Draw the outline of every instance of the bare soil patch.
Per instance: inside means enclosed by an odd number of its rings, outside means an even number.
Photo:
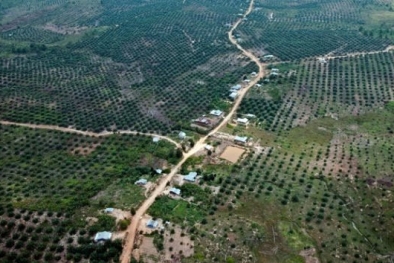
[[[238,147],[232,146],[228,146],[221,155],[220,157],[223,159],[227,160],[235,164],[242,155],[245,151],[246,150]]]
[[[316,250],[313,248],[309,249],[306,249],[301,251],[301,252],[298,254],[304,258],[306,263],[319,263],[319,259],[316,256]]]

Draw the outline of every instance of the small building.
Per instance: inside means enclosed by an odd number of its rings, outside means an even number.
[[[269,60],[269,59],[273,59],[275,57],[273,55],[269,54],[265,55],[264,54],[263,58]]]
[[[96,233],[95,238],[94,236],[94,241],[97,242],[106,241],[111,239],[112,235],[112,233],[111,232],[103,231],[104,232],[100,232]]]
[[[238,97],[238,93],[237,92],[233,92],[228,96],[233,100],[234,100]]]
[[[238,122],[236,123],[240,125],[247,126],[249,124],[249,120],[246,118],[237,118],[236,122]]]
[[[257,75],[257,73],[256,72],[252,72],[251,74],[253,77]]]
[[[155,143],[159,142],[160,140],[160,138],[158,137],[153,137],[152,141]]]
[[[178,195],[178,197],[181,193],[181,190],[177,188],[174,187],[170,189],[170,194]]]
[[[178,137],[183,140],[184,139],[186,138],[186,133],[182,131],[178,134]]]
[[[247,117],[250,118],[256,118],[256,115],[248,113],[248,114],[243,115]]]
[[[320,57],[319,59],[318,57],[318,61],[321,63],[327,63],[327,60],[324,58]]]
[[[158,174],[161,174],[162,173],[162,169],[157,169],[154,171]]]
[[[223,115],[223,111],[219,110],[212,110],[211,112],[210,110],[210,115],[212,115],[216,117],[221,117]]]
[[[235,136],[234,141],[234,143],[242,145],[246,145],[248,140],[248,137]]]
[[[272,72],[271,71],[270,76],[276,77],[279,76],[279,73],[277,72]]]
[[[211,145],[208,144],[204,146],[205,149],[209,151],[212,151],[214,147]]]
[[[134,183],[137,185],[143,186],[147,184],[147,180],[145,179],[140,179]]]
[[[256,84],[256,87],[261,87],[263,85],[259,84]]]
[[[249,83],[251,81],[248,79],[243,80],[244,82]]]
[[[158,221],[151,219],[147,222],[146,226],[150,228],[156,228],[158,225]]]
[[[188,175],[184,176],[184,180],[190,182],[195,182],[196,180],[197,172],[190,172]]]
[[[238,91],[243,87],[239,84],[232,86],[230,90],[233,91]]]
[[[114,208],[105,208],[104,211],[106,213],[112,213],[114,210]]]
[[[211,127],[212,125],[212,121],[209,119],[205,117],[201,117],[193,121],[194,124],[205,127]]]
[[[272,68],[271,71],[271,73],[279,73],[279,69],[275,68]]]

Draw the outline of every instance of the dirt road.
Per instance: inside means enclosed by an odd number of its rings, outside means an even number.
[[[98,133],[91,132],[87,131],[83,131],[72,128],[69,128],[52,125],[31,124],[27,123],[19,123],[7,121],[0,121],[1,126],[2,125],[13,125],[17,126],[30,128],[35,129],[54,130],[58,131],[84,135],[88,136],[97,137],[103,137],[115,134],[126,134],[135,135],[139,134],[152,137],[157,137],[163,140],[165,140],[173,144],[182,149],[181,145],[179,143],[172,139],[168,137],[156,134],[138,132],[136,131],[126,130],[122,130],[114,132],[106,131]]]
[[[222,120],[220,124],[207,135],[201,138],[189,152],[185,154],[180,162],[172,169],[171,173],[164,177],[159,183],[157,187],[148,198],[143,203],[136,212],[135,216],[133,218],[132,222],[127,229],[128,235],[127,239],[123,248],[122,254],[120,258],[120,263],[129,263],[131,258],[134,243],[139,223],[141,218],[153,203],[156,197],[160,195],[164,190],[167,184],[178,171],[185,161],[204,147],[208,138],[222,128],[232,117],[238,108],[247,91],[252,87],[264,76],[265,70],[265,64],[261,63],[258,58],[248,51],[244,49],[238,44],[233,36],[233,32],[246,16],[253,10],[254,0],[251,0],[249,7],[243,16],[243,17],[237,20],[228,33],[228,37],[232,44],[234,44],[244,55],[248,57],[257,64],[259,68],[259,72],[257,76],[243,89],[239,93],[238,99],[234,103],[232,108],[226,117]]]
[[[383,53],[389,52],[393,50],[394,50],[394,45],[389,45],[383,50],[372,51],[366,52],[358,52],[348,53],[345,55],[339,55],[337,56],[333,55],[330,53],[322,57],[326,59],[344,58],[350,57],[362,55],[367,55]]]

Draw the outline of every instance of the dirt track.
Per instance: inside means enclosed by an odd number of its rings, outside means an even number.
[[[126,130],[122,130],[114,132],[104,131],[106,132],[97,133],[86,131],[77,130],[77,129],[63,127],[52,125],[31,124],[27,123],[19,123],[7,121],[0,121],[1,126],[2,125],[12,125],[36,129],[53,130],[78,134],[95,137],[102,137],[109,136],[115,134],[128,134],[135,135],[139,134],[152,137],[157,137],[161,139],[165,140],[175,145],[180,148],[182,147],[179,143],[168,137],[156,134],[147,133],[143,133],[135,131]]]
[[[127,232],[129,233],[120,259],[121,263],[129,263],[131,258],[134,243],[137,229],[141,218],[152,204],[155,200],[155,198],[161,194],[165,188],[167,184],[177,172],[184,162],[191,156],[203,148],[208,137],[220,130],[232,117],[236,111],[245,95],[251,87],[253,87],[264,75],[265,64],[261,63],[258,58],[248,51],[244,49],[238,44],[233,36],[233,32],[246,16],[253,10],[254,0],[251,0],[249,7],[242,18],[238,19],[236,23],[232,27],[228,33],[228,37],[232,44],[234,44],[244,55],[248,57],[258,65],[259,69],[258,75],[243,89],[239,93],[238,99],[234,103],[232,108],[228,115],[224,118],[220,124],[207,135],[201,138],[189,152],[185,154],[180,162],[172,169],[171,173],[164,177],[157,187],[139,208],[133,218],[132,222],[129,226]]]

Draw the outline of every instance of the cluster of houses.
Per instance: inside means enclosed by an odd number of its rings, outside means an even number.
[[[224,116],[224,112],[220,110],[216,109],[212,110],[211,110],[208,116],[204,115],[196,119],[192,120],[191,126],[201,128],[207,130],[211,129],[219,123],[220,119]]]
[[[279,69],[276,68],[272,68],[270,72],[270,77],[275,77],[279,76]]]
[[[198,173],[193,171],[191,172],[189,172],[189,174],[183,176],[183,181],[190,182],[188,183],[192,183],[196,182]],[[169,190],[170,195],[179,196],[181,195],[181,189],[175,187],[171,187]]]

